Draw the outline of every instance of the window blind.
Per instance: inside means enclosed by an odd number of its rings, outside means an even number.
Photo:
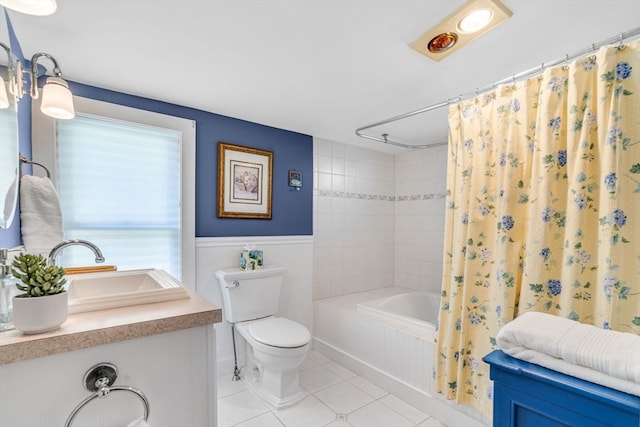
[[[177,278],[181,278],[181,133],[178,131],[79,113],[74,120],[57,122],[57,171],[58,187],[66,239],[80,238],[91,241],[100,247],[108,264],[116,264],[119,270],[154,267],[164,269]],[[62,252],[60,265],[68,266],[93,265],[94,261],[91,252],[81,247],[69,247]]]

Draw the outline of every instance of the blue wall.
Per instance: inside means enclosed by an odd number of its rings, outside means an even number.
[[[19,152],[31,159],[31,98],[27,95],[18,101],[18,126]],[[21,244],[19,209],[16,206],[16,212],[11,226],[6,230],[0,228],[0,248],[10,248]],[[24,63],[24,57],[19,43],[17,39],[7,12],[4,9],[5,21],[7,26],[11,50],[16,57]],[[31,173],[31,166],[26,165],[23,169],[25,173]]]
[[[125,94],[89,86],[69,81],[70,88],[74,95],[189,119],[196,120],[196,237],[263,236],[286,235],[312,235],[312,190],[313,144],[310,136],[155,100]],[[273,151],[273,179],[272,220],[217,218],[217,149],[219,141],[233,144]],[[304,185],[299,192],[288,187],[288,172],[291,168],[303,172]],[[0,230],[0,244],[10,241],[2,235],[12,230]],[[21,137],[27,131],[21,126]],[[30,148],[24,154],[30,153]]]

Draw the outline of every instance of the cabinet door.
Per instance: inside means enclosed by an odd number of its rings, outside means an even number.
[[[559,404],[555,404],[545,399],[539,399],[533,394],[526,394],[502,384],[495,384],[494,419],[493,427],[611,427],[634,426],[617,416],[608,416],[595,408],[579,404],[573,405],[565,405],[567,396],[565,392],[563,399],[558,399]],[[544,398],[550,398],[546,394]]]

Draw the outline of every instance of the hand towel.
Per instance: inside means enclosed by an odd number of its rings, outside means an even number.
[[[634,334],[601,329],[564,318],[536,312],[527,312],[501,328],[496,337],[499,348],[510,356],[592,382],[638,396],[640,395],[640,336]]]
[[[17,194],[16,190],[18,181],[16,176],[7,190],[7,191],[3,205],[3,218],[7,223],[5,229],[11,223],[10,219],[12,220],[14,215],[16,198]]]
[[[63,240],[62,216],[59,199],[55,187],[49,178],[29,175],[24,175],[20,182],[20,213],[22,237],[26,252],[30,253],[41,254],[46,257],[52,248]]]
[[[149,427],[149,426],[148,422],[143,419],[145,418],[140,418],[136,420],[135,420],[130,423],[129,423],[127,427]]]

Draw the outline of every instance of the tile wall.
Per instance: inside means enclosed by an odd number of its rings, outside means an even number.
[[[406,152],[394,155],[322,139],[314,137],[314,300],[393,286],[439,291],[442,272],[442,244],[444,224],[444,196],[446,184],[446,146]]]
[[[447,146],[439,146],[431,148],[406,152],[396,156],[395,251],[395,270],[394,285],[400,287],[440,292],[442,273],[446,179]]]
[[[394,273],[395,205],[395,157],[392,155],[321,139],[314,137],[314,299],[338,296],[393,285]]]

